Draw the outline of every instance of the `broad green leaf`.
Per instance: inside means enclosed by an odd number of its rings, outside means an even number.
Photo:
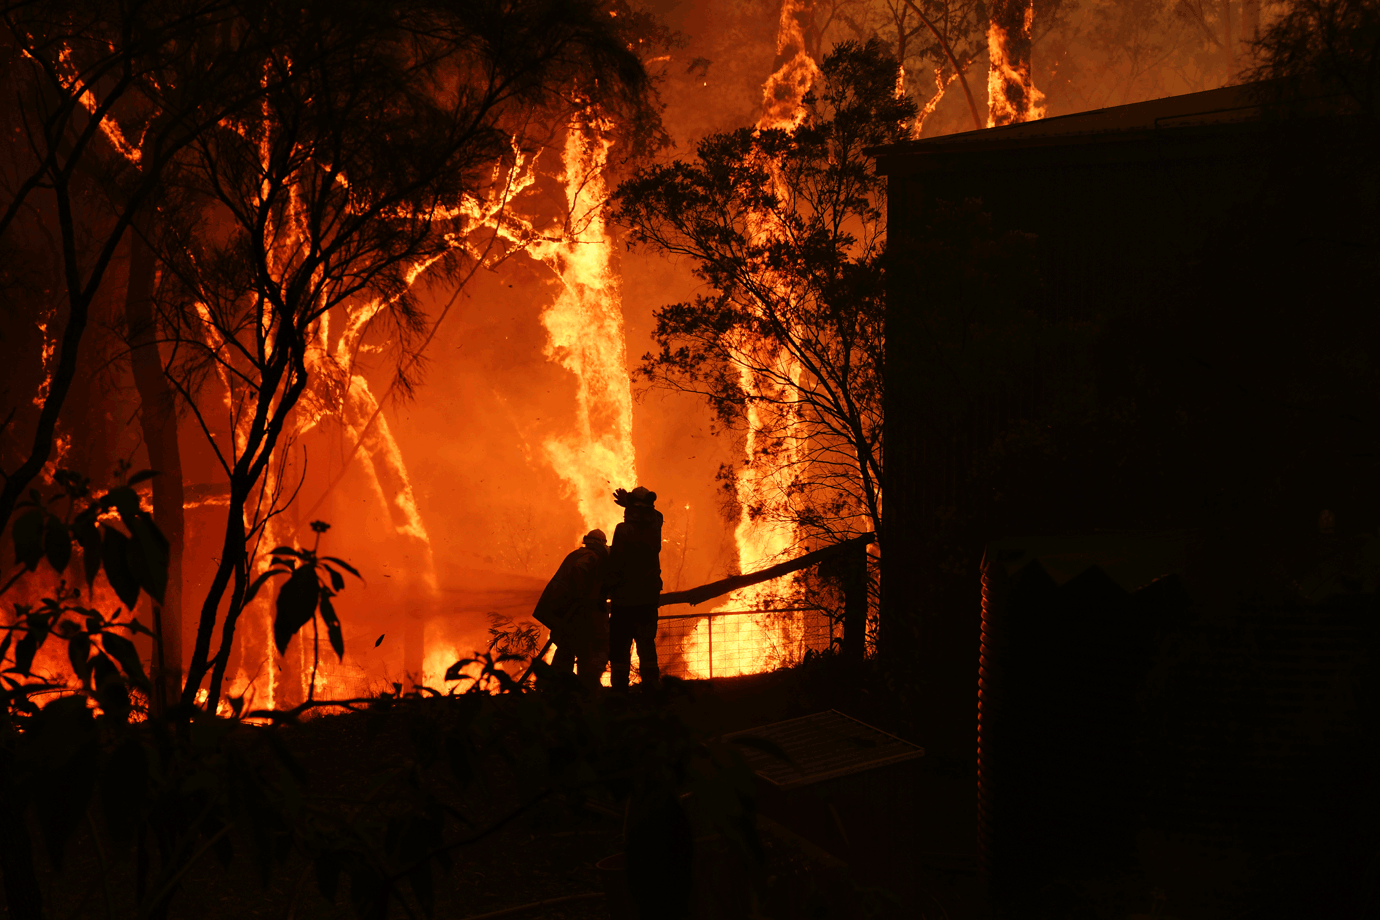
[[[141,512],[130,526],[134,541],[131,548],[131,569],[135,574],[144,590],[156,601],[162,604],[168,576],[168,555],[169,549],[167,541],[150,516]]]
[[[126,608],[132,611],[138,599],[139,589],[139,582],[129,563],[131,541],[113,527],[105,527],[103,536],[102,561],[107,579]]]
[[[284,652],[293,635],[314,617],[319,595],[319,589],[314,570],[309,567],[303,567],[296,570],[283,585],[277,598],[274,631],[275,644],[280,654]]]
[[[30,630],[15,644],[15,670],[22,674],[30,674],[33,660],[37,652],[47,635],[46,631],[38,632]]]
[[[89,638],[82,633],[69,639],[67,648],[69,661],[78,679],[85,685],[91,669],[89,663],[91,644]]]
[[[333,556],[322,557],[323,561],[334,563],[362,580],[362,577],[356,569],[348,563],[343,560]]]
[[[102,554],[101,534],[93,519],[82,514],[74,523],[72,531],[82,549],[84,573],[89,587],[101,568]]]
[[[70,560],[72,552],[72,540],[67,528],[60,519],[50,516],[44,530],[44,553],[53,569],[59,573],[64,572]]]
[[[102,633],[101,639],[104,649],[117,661],[127,677],[137,686],[144,688],[149,687],[149,681],[143,669],[141,659],[133,642],[123,636],[110,632]]]
[[[326,593],[322,591],[320,602],[322,617],[327,627],[329,640],[332,648],[336,653],[339,660],[343,661],[344,646],[341,625],[333,608],[330,598]]]
[[[456,681],[462,679],[462,672],[465,667],[476,662],[478,659],[465,659],[454,662],[446,671],[444,677],[444,681]]]
[[[117,722],[127,721],[130,709],[128,690],[111,658],[106,653],[98,653],[91,662],[96,687],[95,694],[97,702],[108,717]]]

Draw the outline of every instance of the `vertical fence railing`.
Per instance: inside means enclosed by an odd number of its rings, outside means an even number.
[[[796,663],[809,651],[823,652],[829,649],[841,627],[825,612],[814,608],[788,608],[779,610],[737,610],[660,616],[656,643],[661,674],[690,679],[709,678],[754,673]]]

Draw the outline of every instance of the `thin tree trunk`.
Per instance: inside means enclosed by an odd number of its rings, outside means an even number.
[[[981,130],[984,126],[979,114],[966,77],[965,69],[961,68],[946,38],[911,0],[905,0],[906,4],[929,30],[939,42],[951,66],[954,70],[959,80],[967,101],[974,126],[974,130]],[[897,60],[904,61],[904,46]]]
[[[1231,0],[1222,0],[1221,10],[1223,22],[1224,37],[1223,48],[1226,66],[1226,83],[1231,83],[1235,76],[1235,51],[1232,27],[1232,13]]]
[[[143,235],[147,222],[138,219],[130,234],[130,264],[125,306],[125,313],[133,374],[141,402],[140,421],[151,468],[161,473],[152,480],[153,517],[169,543],[168,580],[163,602],[155,605],[155,644],[153,668],[156,704],[161,706],[180,696],[182,665],[182,561],[185,533],[184,494],[173,389],[168,385],[159,355],[152,299],[156,265],[155,256]]]
[[[1240,41],[1242,52],[1242,57],[1248,61],[1253,60],[1255,55],[1254,43],[1259,39],[1260,17],[1260,0],[1243,0],[1241,15],[1241,36]]]
[[[58,416],[77,371],[80,347],[89,316],[89,308],[96,288],[93,283],[83,287],[79,274],[76,246],[76,232],[67,185],[65,181],[54,183],[62,235],[64,271],[69,308],[56,363],[40,413],[29,454],[19,467],[6,475],[4,486],[0,490],[0,531],[6,528],[16,505],[51,457]]]
[[[182,703],[193,706],[201,682],[211,670],[209,648],[221,602],[234,576],[234,585],[222,631],[222,645],[217,656],[220,666],[208,691],[207,708],[214,713],[237,622],[248,584],[245,510],[255,485],[264,473],[287,418],[299,399],[307,380],[299,342],[290,337],[298,333],[290,328],[281,330],[273,351],[274,357],[265,369],[257,388],[255,416],[239,458],[230,476],[230,496],[222,557],[201,608],[198,629],[182,693]],[[270,408],[272,396],[287,377],[288,382],[277,403]]]

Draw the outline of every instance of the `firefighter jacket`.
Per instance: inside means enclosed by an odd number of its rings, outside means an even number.
[[[659,555],[662,543],[662,514],[653,507],[633,504],[625,507],[625,520],[617,525],[610,549],[606,592],[614,604],[625,606],[656,604],[662,589]]]
[[[603,601],[601,594],[609,551],[601,545],[586,544],[568,554],[544,590],[533,613],[533,618],[549,629],[557,629],[566,625],[582,625],[587,619],[592,624],[595,617],[602,611]]]

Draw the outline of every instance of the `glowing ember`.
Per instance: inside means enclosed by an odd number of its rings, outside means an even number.
[[[49,335],[49,323],[55,308],[50,308],[44,312],[43,318],[35,324],[42,337],[41,356],[41,364],[43,371],[43,377],[32,402],[35,407],[41,409],[47,399],[52,380],[52,359],[56,349],[56,340]]]

